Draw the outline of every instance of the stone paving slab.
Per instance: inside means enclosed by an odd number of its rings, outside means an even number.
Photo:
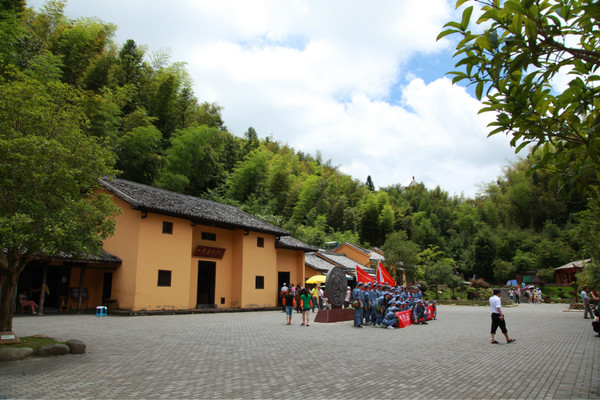
[[[282,398],[377,399],[410,398],[421,399],[600,398],[600,338],[594,336],[589,319],[584,321],[582,312],[564,312],[566,306],[558,304],[524,304],[505,310],[509,334],[518,340],[507,345],[499,331],[497,337],[501,344],[489,344],[490,315],[487,307],[439,306],[439,318],[428,325],[391,330],[366,327],[362,329],[352,328],[352,321],[326,324],[311,323],[309,327],[300,326],[300,314],[294,314],[291,326],[285,325],[285,315],[279,311],[193,315],[129,317],[79,315],[27,316],[14,318],[15,333],[25,336],[43,333],[62,340],[79,339],[87,344],[87,354],[46,358],[35,358],[0,364],[0,398],[89,399],[181,399],[198,398],[231,399]]]

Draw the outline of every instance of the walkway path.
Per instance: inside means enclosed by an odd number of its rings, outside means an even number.
[[[262,312],[136,317],[97,317],[90,315],[21,316],[14,319],[14,330],[22,336],[44,333],[62,340],[79,339],[87,343],[87,354],[47,358],[36,358],[0,364],[0,398],[146,398],[150,399],[225,398],[334,398],[345,399],[444,398],[600,398],[600,338],[594,336],[589,320],[584,320],[581,312],[564,312],[566,305],[523,305],[505,309],[509,333],[518,340],[507,345],[500,334],[501,345],[491,345],[489,335],[490,318],[488,307],[439,306],[439,319],[426,326],[412,326],[402,329],[352,328],[352,321],[332,324],[313,324],[301,328],[299,314],[293,315],[293,325],[287,326],[282,312]]]

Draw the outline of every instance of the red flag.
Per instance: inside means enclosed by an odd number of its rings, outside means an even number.
[[[377,269],[377,281],[382,284],[385,283],[389,284],[391,286],[395,286],[396,282],[391,276],[388,272],[383,265],[381,261],[380,260]]]
[[[376,280],[357,265],[356,266],[356,281],[359,282],[367,283],[369,282],[374,283]]]

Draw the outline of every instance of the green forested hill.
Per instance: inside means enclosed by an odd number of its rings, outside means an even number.
[[[64,3],[51,0],[39,14],[27,8],[22,0],[5,1],[0,16],[0,87],[2,136],[6,138],[16,132],[27,136],[29,127],[50,120],[74,123],[112,155],[111,164],[122,178],[235,205],[289,231],[299,239],[316,246],[322,246],[327,241],[349,241],[365,247],[383,247],[392,270],[398,262],[422,267],[408,271],[411,278],[436,266],[459,269],[468,277],[475,275],[499,282],[512,278],[516,272],[549,269],[587,255],[572,230],[579,225],[574,214],[586,208],[586,202],[566,187],[557,188],[548,174],[541,172],[529,173],[536,160],[536,153],[506,169],[496,182],[488,183],[475,199],[451,196],[441,188],[427,188],[415,181],[407,187],[397,185],[375,190],[376,176],[364,183],[340,172],[335,166],[335,160],[323,161],[318,152],[314,155],[304,154],[271,137],[263,138],[250,126],[242,138],[230,134],[221,116],[221,105],[204,102],[193,93],[191,79],[182,63],[170,61],[166,55],[152,52],[132,39],[120,45],[113,40],[116,26],[92,18],[70,20],[63,15]],[[48,102],[53,102],[51,114],[46,112]],[[1,95],[17,92],[23,96]]]

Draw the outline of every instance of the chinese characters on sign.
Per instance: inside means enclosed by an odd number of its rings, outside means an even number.
[[[193,256],[198,257],[211,258],[218,259],[222,259],[226,249],[222,248],[209,247],[205,246],[197,246]]]

